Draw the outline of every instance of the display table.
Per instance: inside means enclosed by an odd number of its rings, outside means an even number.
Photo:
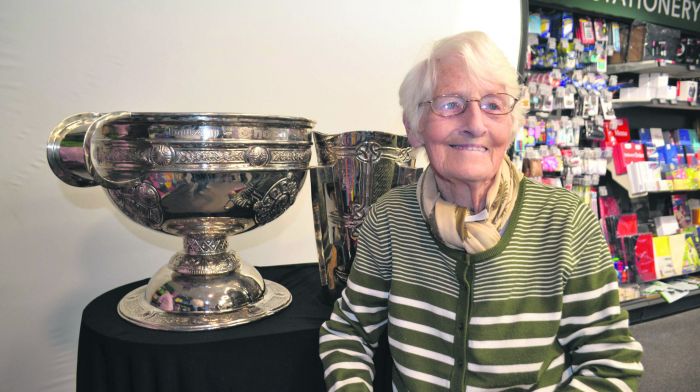
[[[264,278],[284,285],[292,294],[292,303],[288,308],[270,317],[248,324],[220,330],[196,332],[174,332],[151,330],[131,324],[119,317],[116,310],[119,300],[127,293],[139,286],[146,284],[147,280],[136,282],[111,290],[92,301],[84,310],[81,323],[78,352],[77,392],[127,391],[134,392],[147,392],[270,391],[325,391],[322,366],[318,354],[318,334],[320,325],[329,317],[332,306],[323,300],[317,264],[298,265],[257,268]],[[390,388],[390,365],[387,346],[384,341],[374,358],[377,368],[375,384],[377,392]]]

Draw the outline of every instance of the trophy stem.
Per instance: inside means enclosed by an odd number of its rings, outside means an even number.
[[[183,251],[177,253],[170,259],[169,266],[172,270],[184,275],[206,275],[221,274],[231,272],[237,269],[241,263],[240,259],[234,251],[228,251],[228,245],[227,236],[222,234],[211,234],[189,233],[184,236],[183,241]]]

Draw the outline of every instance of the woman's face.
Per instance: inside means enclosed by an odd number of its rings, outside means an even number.
[[[435,114],[428,108],[421,119],[418,132],[413,142],[414,146],[424,145],[430,161],[431,166],[439,177],[446,181],[475,184],[482,183],[489,185],[496,175],[511,141],[513,122],[511,114],[501,115],[486,114],[480,110],[478,102],[468,102],[465,112],[451,117],[442,117]],[[453,94],[460,95],[467,99],[478,99],[488,94],[505,92],[504,87],[484,81],[475,82],[469,79],[462,59],[456,55],[439,59],[437,66],[437,79],[433,96]]]

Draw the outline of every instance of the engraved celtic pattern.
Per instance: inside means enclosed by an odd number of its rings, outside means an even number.
[[[206,237],[202,238],[190,236],[185,237],[185,252],[189,254],[212,254],[225,252],[228,247],[228,243],[226,237],[220,238],[216,238]]]
[[[309,162],[311,155],[311,149],[307,149],[303,151],[285,150],[272,150],[272,162]]]
[[[378,143],[374,142],[366,142],[361,144],[356,147],[356,156],[359,161],[368,163],[372,163],[376,162],[380,159],[382,155],[381,151],[381,147]]]
[[[269,189],[262,199],[256,202],[253,207],[255,214],[255,219],[257,223],[261,225],[270,222],[280,215],[290,206],[294,203],[298,190],[298,185],[294,178],[293,174],[289,173],[286,178],[280,180]]]
[[[144,182],[130,188],[108,189],[108,192],[112,199],[122,212],[135,221],[149,227],[155,228],[159,228],[163,221],[163,212],[160,205],[160,196],[155,188],[149,183]]]
[[[357,240],[359,236],[359,228],[362,224],[366,214],[366,208],[361,204],[356,204],[354,203],[350,205],[350,214],[345,214],[343,217],[343,221],[342,223],[345,228],[349,230],[349,233],[352,239]]]
[[[412,149],[409,147],[407,148],[399,149],[397,159],[398,161],[403,163],[407,163],[411,161],[411,157],[410,154]]]
[[[97,146],[95,150],[95,162],[105,164],[126,162],[132,164],[142,162],[154,166],[162,167],[180,164],[236,164],[241,165],[246,164],[256,167],[261,167],[271,164],[307,164],[312,156],[310,148],[291,150],[287,148],[276,149],[265,146],[258,146],[221,149],[195,149],[191,147],[178,148],[172,145],[164,144],[157,144],[144,148],[136,148],[134,144],[124,143],[110,143]]]
[[[178,273],[192,275],[203,275],[227,273],[234,270],[240,261],[234,253],[225,252],[221,253],[202,255],[195,255],[179,253],[172,257],[170,263],[170,267]]]
[[[340,159],[355,158],[364,163],[369,163],[373,164],[382,159],[386,159],[400,163],[407,163],[411,161],[410,153],[412,148],[382,147],[378,142],[362,142],[356,146],[339,146],[327,145],[317,149],[319,160],[325,165],[331,165],[336,163]]]
[[[306,140],[308,133],[307,129],[278,128],[261,128],[259,125],[255,126],[222,126],[202,125],[182,126],[184,125],[171,126],[158,124],[150,126],[148,130],[149,134],[154,138],[159,139],[174,139],[197,140],[217,139],[240,140],[261,140],[302,141]]]
[[[194,164],[195,163],[244,163],[244,158],[245,150],[241,149],[242,150],[176,150],[175,153],[174,163]]]

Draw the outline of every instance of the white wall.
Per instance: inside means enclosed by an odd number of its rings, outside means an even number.
[[[66,116],[85,111],[205,111],[300,116],[316,120],[316,130],[333,133],[362,129],[403,133],[396,92],[404,74],[435,39],[463,30],[480,29],[489,32],[516,64],[520,37],[520,0],[460,1],[357,0],[344,2],[323,0],[210,1],[163,0],[73,1],[4,0],[0,5],[0,143],[2,166],[0,245],[0,391],[74,391],[78,331],[82,309],[91,299],[110,289],[152,275],[181,245],[180,239],[147,230],[121,216],[98,188],[71,188],[54,177],[45,160],[45,145],[50,129]],[[294,206],[274,223],[230,239],[231,245],[253,266],[316,262],[316,258],[308,181]]]

